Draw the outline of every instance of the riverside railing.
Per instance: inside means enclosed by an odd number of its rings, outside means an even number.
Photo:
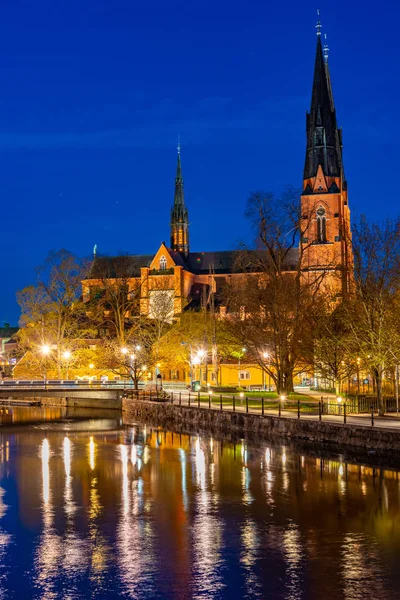
[[[177,391],[149,390],[130,391],[125,394],[127,398],[157,402],[208,410],[258,415],[262,417],[275,416],[286,418],[304,419],[333,422],[347,424],[375,426],[378,415],[378,410],[376,404],[371,404],[367,413],[364,406],[363,413],[355,412],[355,405],[345,401],[339,402],[330,398],[322,397],[317,400],[310,400],[290,399],[283,401],[279,399],[273,399],[266,397],[256,398],[249,396],[197,393]],[[379,424],[393,428],[400,428],[400,419],[388,418],[379,418]]]

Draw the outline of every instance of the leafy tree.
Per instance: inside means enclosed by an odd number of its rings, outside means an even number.
[[[85,273],[85,265],[71,253],[65,250],[50,252],[44,264],[36,270],[37,276],[37,282],[17,293],[17,300],[21,308],[20,331],[18,337],[22,350],[32,352],[32,361],[42,365],[44,360],[55,368],[58,377],[62,376],[63,360],[63,353],[70,348],[71,343],[80,335],[89,334],[85,329],[88,325],[80,298],[81,281]],[[46,359],[41,354],[42,346],[49,346],[51,351]]]

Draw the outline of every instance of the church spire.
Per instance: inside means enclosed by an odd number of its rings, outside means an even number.
[[[317,42],[310,112],[306,115],[307,147],[304,174],[304,180],[315,176],[320,165],[325,176],[337,177],[342,175],[341,131],[337,128],[336,113],[334,104],[327,58],[327,45],[322,46],[320,28],[320,22],[317,24]]]
[[[180,252],[185,256],[189,253],[188,214],[184,199],[184,191],[181,162],[181,147],[178,139],[177,173],[176,171],[174,202],[171,212],[171,249]]]

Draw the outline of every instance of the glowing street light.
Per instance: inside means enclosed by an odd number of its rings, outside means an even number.
[[[270,358],[269,352],[265,351],[262,355],[265,362],[266,361]],[[271,380],[270,373],[268,373],[268,391],[271,391]],[[266,387],[265,375],[265,371],[263,368],[263,388],[265,391]]]
[[[246,348],[244,347],[242,347],[240,352],[238,354],[238,375],[239,389],[241,386],[240,374],[241,370],[241,361],[242,355],[243,357],[246,352]]]
[[[121,348],[121,353],[125,355],[128,353],[128,349],[126,347],[122,347],[124,348]]]

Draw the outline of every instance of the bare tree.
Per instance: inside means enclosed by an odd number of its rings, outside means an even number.
[[[382,382],[385,371],[399,363],[400,355],[399,305],[400,245],[400,219],[386,221],[382,224],[374,223],[370,224],[364,216],[353,227],[354,281],[354,290],[352,301],[347,304],[347,319],[351,334],[351,344],[353,353],[359,356],[372,373],[378,400],[380,415],[385,411],[382,395]]]
[[[88,314],[93,323],[98,327],[99,333],[102,338],[116,341],[120,348],[130,342],[135,341],[137,333],[140,329],[140,299],[141,291],[140,270],[134,257],[123,255],[116,257],[96,257],[87,278],[83,283],[85,300]]]
[[[349,378],[358,369],[357,360],[353,354],[353,350],[351,340],[351,329],[347,317],[347,312],[343,304],[338,304],[332,309],[330,302],[325,302],[316,326],[314,345],[314,364],[315,372],[321,377],[329,381],[334,389],[337,395],[339,395],[344,380]]]
[[[251,220],[256,231],[257,250],[244,249],[238,253],[236,269],[240,275],[233,276],[228,295],[229,322],[234,335],[249,351],[248,356],[253,358],[274,381],[279,394],[286,394],[293,391],[293,379],[296,374],[312,367],[313,361],[314,332],[320,311],[322,285],[327,286],[326,276],[335,277],[334,264],[321,265],[319,270],[305,275],[303,257],[309,246],[305,243],[310,225],[309,215],[302,214],[297,193],[290,188],[280,199],[271,194],[260,192],[252,194],[249,199],[246,214]],[[309,210],[314,213],[314,206]]]

